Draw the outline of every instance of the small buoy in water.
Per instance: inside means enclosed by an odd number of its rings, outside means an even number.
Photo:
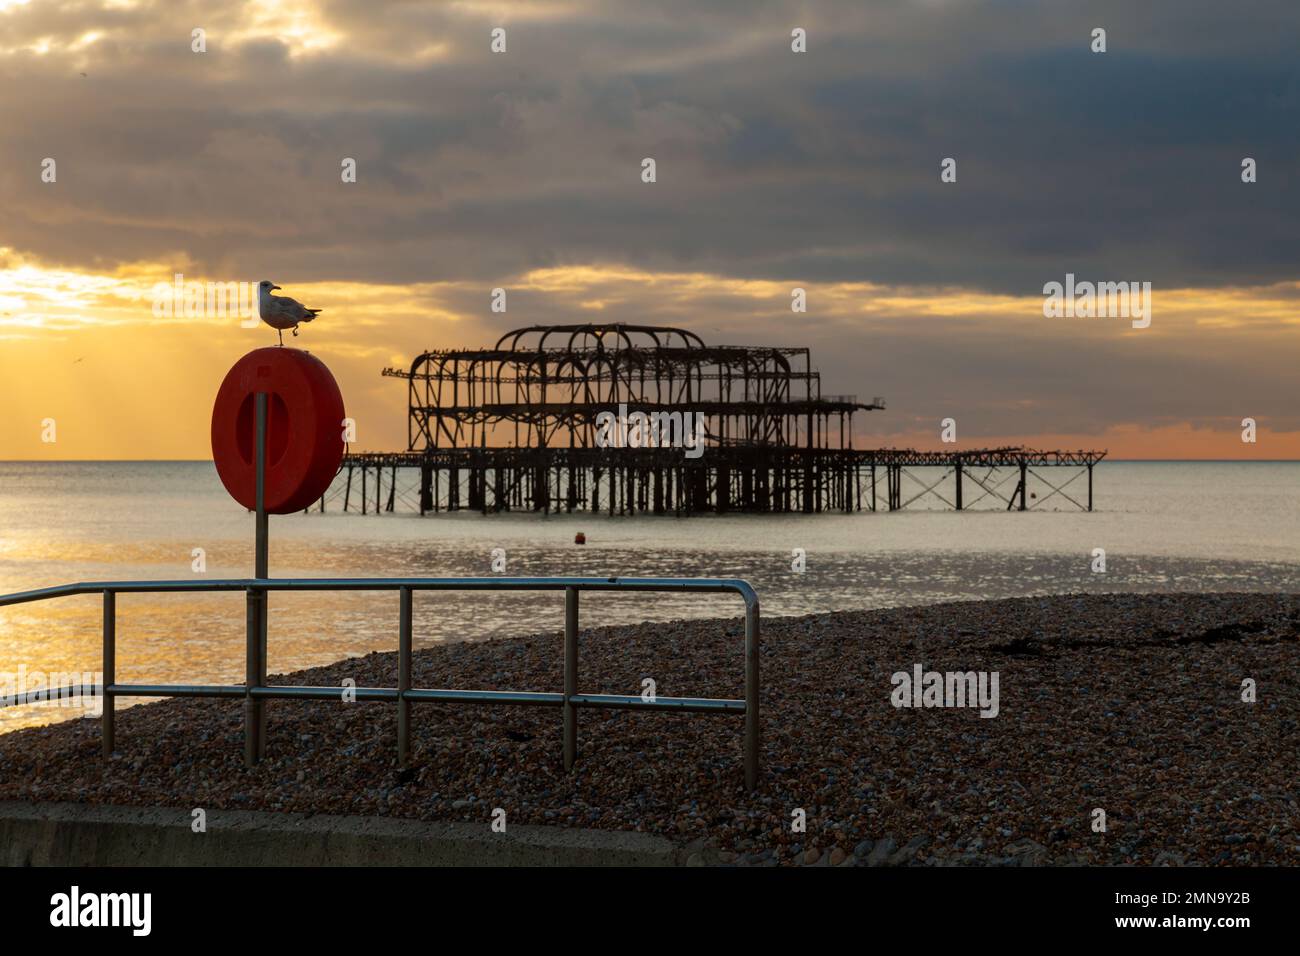
[[[585,533],[581,532],[577,532],[575,536],[574,543],[578,545],[585,545],[586,541]]]

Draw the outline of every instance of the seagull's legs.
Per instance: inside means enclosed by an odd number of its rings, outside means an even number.
[[[299,335],[298,327],[299,326],[295,325],[292,330],[292,335],[296,337]]]
[[[279,338],[279,344],[281,347],[283,346],[282,331],[277,329],[277,334]]]

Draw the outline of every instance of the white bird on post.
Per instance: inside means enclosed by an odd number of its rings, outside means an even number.
[[[283,346],[282,331],[290,328],[294,336],[298,335],[298,324],[310,322],[323,310],[307,308],[293,298],[273,296],[271,291],[281,289],[269,280],[263,280],[259,283],[258,296],[259,314],[262,321],[278,331],[279,345]]]

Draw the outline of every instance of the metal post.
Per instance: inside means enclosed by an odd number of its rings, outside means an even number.
[[[258,733],[261,702],[251,696],[251,688],[258,684],[259,615],[258,611],[259,591],[251,587],[246,590],[246,673],[245,680],[246,694],[244,702],[245,734],[245,764],[250,768],[256,765],[259,759],[258,742]]]
[[[419,512],[422,517],[426,512],[434,509],[432,494],[432,468],[427,455],[421,459],[420,468]]]
[[[266,748],[266,727],[264,702],[251,696],[251,688],[265,685],[267,639],[267,593],[263,588],[249,588],[247,598],[246,647],[246,685],[248,690],[245,702],[245,760],[252,767],[264,756]],[[268,399],[266,393],[260,392],[255,395],[255,458],[256,464],[255,507],[255,562],[254,577],[260,580],[268,577],[268,518],[265,506],[265,479]]]
[[[565,590],[565,622],[563,687],[564,691],[563,726],[564,739],[563,744],[564,767],[567,772],[572,769],[576,760],[577,742],[577,709],[570,699],[577,694],[578,664],[578,588],[568,586]]]
[[[1088,512],[1093,512],[1093,464],[1090,460],[1087,466],[1088,480]]]
[[[101,732],[104,757],[110,757],[114,749],[115,735],[115,722],[114,699],[108,688],[115,683],[115,592],[107,590],[103,592],[103,630],[101,707],[102,705]]]
[[[758,783],[759,757],[761,735],[759,707],[759,673],[760,655],[759,610],[758,600],[755,596],[746,608],[745,631],[745,698],[744,763],[745,785],[748,790],[756,790]]]
[[[412,617],[412,590],[408,587],[401,587],[399,591],[399,657],[398,688],[400,695],[411,689]],[[399,695],[397,714],[398,734],[398,756],[399,766],[404,768],[409,764],[410,701]]]

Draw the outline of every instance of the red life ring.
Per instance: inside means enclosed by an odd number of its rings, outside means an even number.
[[[213,458],[222,483],[235,500],[251,510],[256,505],[255,394],[267,393],[265,502],[267,513],[284,514],[302,510],[321,497],[336,475],[345,450],[343,435],[345,413],[342,396],[336,381],[323,362],[303,351],[282,347],[268,347],[252,351],[239,359],[226,375],[214,401],[211,432]]]

